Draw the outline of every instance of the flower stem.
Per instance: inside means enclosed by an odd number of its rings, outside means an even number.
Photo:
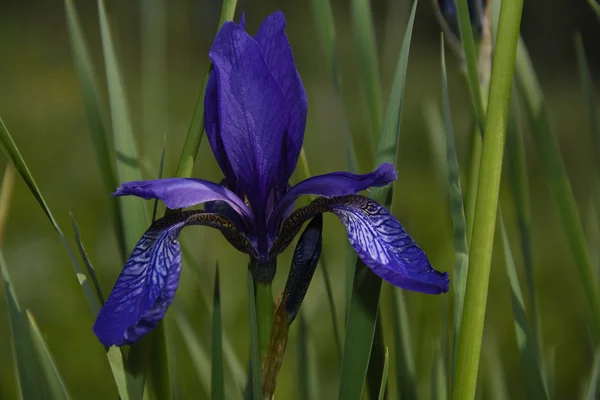
[[[486,121],[478,188],[477,192],[472,241],[470,248],[470,266],[468,274],[463,316],[458,341],[458,352],[453,392],[453,399],[472,400],[475,395],[487,299],[495,226],[497,214],[499,189],[511,91],[513,79],[523,0],[503,0],[500,13],[499,26],[492,71],[488,112]]]
[[[271,283],[259,282],[255,282],[255,295],[258,335],[261,366],[268,350],[274,317],[274,306],[271,285]]]

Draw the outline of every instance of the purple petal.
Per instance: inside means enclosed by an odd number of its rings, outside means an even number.
[[[130,344],[135,342],[155,328],[163,317],[172,301],[179,282],[181,267],[181,256],[179,244],[177,238],[186,221],[181,221],[162,230],[155,225],[146,232],[138,243],[120,275],[109,297],[99,313],[93,328],[96,335],[105,346]]]
[[[373,187],[385,186],[397,178],[397,174],[392,163],[383,163],[374,172],[362,175],[345,172],[336,172],[312,177],[301,182],[290,189],[282,198],[273,213],[269,221],[270,232],[276,231],[280,222],[286,215],[290,207],[296,199],[302,195],[309,194],[317,195],[329,198],[336,196],[342,196],[351,194],[355,194],[360,191]]]
[[[285,132],[285,119],[281,111],[284,107],[285,99],[280,87],[268,68],[258,45],[239,25],[227,21],[219,31],[209,54],[210,58],[213,63],[217,85],[218,115],[221,138],[229,161],[240,186],[252,205],[257,208],[264,204],[275,179],[281,158],[283,137]]]
[[[448,274],[439,272],[433,269],[426,255],[408,234],[403,227],[384,207],[373,201],[361,196],[351,196],[360,200],[330,205],[331,211],[337,215],[345,226],[348,233],[349,241],[362,261],[376,274],[393,285],[404,289],[433,294],[446,293],[449,289],[449,281]]]
[[[182,178],[167,178],[165,179],[127,182],[122,184],[113,195],[118,196],[132,195],[146,199],[158,199],[164,202],[167,207],[173,209],[189,207],[210,201],[221,200],[226,202],[238,212],[238,214],[251,221],[253,219],[252,214],[241,199],[228,189],[212,182],[198,179]]]
[[[295,64],[291,47],[285,32],[286,23],[283,13],[279,11],[270,15],[262,24],[255,36],[256,41],[260,47],[268,67],[283,91],[285,98],[285,106],[283,110],[287,128],[283,144],[284,159],[280,168],[280,186],[284,189],[295,168],[303,142],[308,107],[306,93]]]

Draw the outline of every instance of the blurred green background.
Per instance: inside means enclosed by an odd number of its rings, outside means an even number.
[[[116,240],[108,217],[107,196],[100,179],[69,46],[62,0],[0,0],[0,114],[19,147],[49,205],[67,236],[72,237],[68,213],[72,211],[79,224],[86,248],[107,295],[123,265],[118,260]],[[127,92],[144,178],[156,177],[165,134],[166,138],[165,176],[173,175],[204,75],[208,51],[217,25],[221,2],[216,0],[106,1]],[[117,398],[116,389],[102,348],[90,329],[93,322],[60,241],[25,185],[17,178],[12,206],[2,246],[20,302],[34,313],[73,397],[89,399]],[[592,70],[598,80],[600,29],[585,1],[561,0],[554,1],[530,0],[525,3],[522,31],[542,85],[553,129],[558,137],[580,210],[592,238],[599,230],[591,213],[593,160],[588,120],[573,48],[573,33],[582,32]],[[452,229],[445,182],[435,168],[423,105],[440,103],[439,30],[430,1],[420,1],[410,56],[394,201],[394,213],[429,256],[436,269],[450,271],[453,266]],[[579,390],[590,369],[593,355],[581,288],[557,213],[540,171],[532,141],[525,128],[532,200],[535,274],[545,354],[554,360],[557,398],[569,398]],[[305,147],[312,174],[345,169],[342,109],[317,40],[309,1],[239,0],[236,15],[245,12],[249,31],[254,33],[263,19],[274,10],[283,9],[288,21],[287,31],[310,102]],[[176,302],[191,318],[195,327],[210,344],[210,316],[201,300],[212,296],[215,259],[220,259],[224,328],[244,365],[248,354],[246,287],[246,257],[229,246],[215,230],[194,228],[183,232],[183,241],[193,252],[197,266],[184,267]],[[485,331],[480,394],[487,399],[486,370],[495,351],[499,354],[512,398],[523,398],[522,381],[502,254],[499,247],[495,253]],[[363,173],[372,165],[366,109],[357,78],[358,70],[348,1],[333,1],[345,104]],[[314,372],[323,399],[336,395],[339,372],[331,321],[321,271],[317,271],[302,309],[308,324],[312,356],[317,358],[318,370]],[[434,345],[439,341],[443,298],[406,292],[421,394],[427,398]],[[384,93],[386,97],[410,7],[407,0],[372,0]],[[466,167],[471,120],[469,99],[457,56],[448,57],[452,107],[461,169]],[[325,216],[324,251],[331,269],[339,323],[343,324],[346,234],[336,217]],[[205,396],[173,318],[166,318],[175,351],[178,379],[174,385],[181,398],[201,398]],[[3,294],[0,298],[0,399],[17,398],[6,305]],[[96,1],[84,0],[76,2],[99,77],[104,78]],[[279,383],[277,397],[295,398],[297,324],[293,325]],[[222,177],[206,141],[202,143],[194,176],[218,181]],[[507,197],[508,185],[503,185],[502,202],[513,243],[517,243],[512,203]],[[292,245],[280,260],[274,289],[277,293],[284,287]],[[598,243],[591,243],[592,254],[599,260]],[[392,328],[383,320],[386,338]]]

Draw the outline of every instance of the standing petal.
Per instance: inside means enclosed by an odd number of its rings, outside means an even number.
[[[293,212],[284,222],[279,236],[272,246],[270,252],[271,258],[286,248],[300,229],[305,221],[320,213],[331,212],[337,215],[345,226],[348,233],[349,241],[361,259],[376,274],[393,285],[404,289],[433,294],[446,293],[449,289],[448,274],[439,272],[432,268],[427,257],[396,219],[381,205],[363,196],[349,195],[329,199],[322,197],[315,200],[309,205]]]
[[[285,117],[287,129],[284,138],[282,151],[284,155],[280,169],[279,185],[284,190],[296,166],[303,140],[308,108],[306,93],[294,61],[292,50],[285,31],[286,23],[283,13],[279,11],[272,14],[263,22],[256,35],[255,39],[262,51],[265,60],[269,69],[279,84],[285,97],[285,106],[282,111]]]
[[[187,225],[204,225],[218,228],[242,251],[251,252],[248,242],[238,234],[230,220],[217,214],[205,213],[201,211],[188,211],[157,220],[141,238],[120,275],[109,297],[99,313],[93,328],[96,335],[105,346],[132,344],[155,328],[165,314],[172,301],[178,286],[181,267],[181,256],[178,238],[181,229]]]
[[[353,194],[371,187],[379,187],[387,185],[397,178],[397,174],[392,163],[383,163],[376,170],[371,173],[362,175],[345,172],[336,172],[312,177],[300,182],[289,190],[280,201],[273,213],[269,221],[270,232],[277,229],[286,212],[296,199],[302,195],[309,194],[323,196],[328,198]]]
[[[281,157],[283,136],[285,131],[285,119],[282,113],[285,102],[283,92],[268,68],[256,41],[235,23],[226,22],[219,31],[209,54],[210,58],[213,63],[217,84],[218,116],[221,138],[228,158],[239,185],[247,196],[255,212],[260,212],[262,207],[275,180]]]

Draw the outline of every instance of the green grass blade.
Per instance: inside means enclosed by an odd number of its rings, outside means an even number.
[[[124,87],[110,30],[108,18],[103,0],[98,0],[99,19],[107,82],[116,158],[116,171],[119,182],[124,182],[140,180],[141,176],[140,167],[134,137],[132,125],[130,120]],[[119,197],[118,201],[120,206],[127,254],[132,251],[143,233],[149,225],[144,199],[130,197]]]
[[[381,382],[378,399],[382,400],[387,396],[385,396],[387,389],[387,385],[389,366],[389,352],[387,347],[386,346],[385,351],[383,369],[382,377]]]
[[[99,300],[102,305],[104,302],[104,298],[95,270],[92,265],[90,261],[86,251],[83,245],[79,228],[74,217],[72,213],[69,213],[74,233],[74,238],[81,257],[83,261],[87,271],[87,273],[91,280]]]
[[[376,144],[381,133],[383,113],[381,86],[375,35],[370,4],[370,0],[352,0],[352,15],[355,34],[355,41],[357,49],[358,62],[361,74],[362,86],[365,94],[364,99],[368,113],[372,142]]]
[[[598,382],[600,378],[600,351],[597,351],[595,356],[592,370],[590,376],[589,381],[584,398],[586,400],[593,400],[597,398],[598,390]]]
[[[213,297],[212,337],[211,390],[211,398],[215,400],[225,399],[224,368],[222,341],[221,303],[220,296],[218,263],[217,262],[216,270]]]
[[[298,377],[299,399],[319,399],[316,375],[318,370],[318,366],[315,361],[315,357],[312,356],[311,351],[311,336],[307,325],[306,318],[301,310],[298,316],[299,322],[297,341],[298,345],[298,354],[297,358],[298,364]]]
[[[437,105],[432,101],[427,101],[422,108],[423,120],[426,125],[431,151],[431,157],[433,161],[435,170],[435,174],[441,185],[446,186],[448,181],[448,166],[446,160],[446,145],[444,121]]]
[[[470,400],[475,397],[487,300],[495,226],[497,213],[504,144],[507,124],[522,10],[524,0],[504,0],[501,7],[498,34],[494,54],[490,88],[489,104],[485,130],[474,220],[472,241],[470,245],[469,262],[471,266],[468,272],[467,285],[465,295],[463,316],[459,336],[452,398]]]
[[[513,316],[518,347],[520,355],[522,368],[527,396],[527,398],[544,399],[548,398],[544,385],[542,377],[542,371],[540,367],[538,351],[539,348],[535,334],[531,329],[527,316],[524,299],[519,283],[517,272],[508,237],[504,224],[503,219],[500,219],[500,226],[502,237],[504,250],[505,262],[510,285]]]
[[[188,351],[193,365],[201,386],[203,390],[205,398],[210,398],[211,376],[211,360],[208,352],[201,343],[187,316],[178,307],[174,307],[176,324],[182,336],[185,345]]]
[[[255,400],[259,400],[262,398],[261,369],[259,344],[257,320],[255,299],[254,292],[254,286],[251,272],[249,267],[248,272],[247,284],[248,298],[248,305],[250,341],[250,366],[251,372],[252,398]]]
[[[360,399],[368,366],[376,323],[381,285],[381,280],[358,259],[355,275],[346,329],[345,345],[342,363],[339,395],[339,399]],[[375,161],[376,166],[384,162],[395,162],[397,154],[398,142],[400,131],[400,120],[403,100],[408,58],[413,27],[418,1],[414,2],[399,54],[396,70],[387,107],[383,128]],[[390,187],[373,189],[370,196],[390,209],[392,191]]]
[[[113,164],[108,142],[108,131],[106,126],[107,120],[101,98],[94,68],[75,6],[72,0],[65,0],[66,17],[70,43],[73,55],[75,69],[82,92],[84,107],[88,122],[99,169],[106,194],[114,191],[118,185]],[[127,251],[123,231],[121,211],[117,202],[117,198],[108,198],[109,209],[117,237],[121,257],[124,261],[127,256]]]
[[[582,283],[592,318],[592,325],[595,337],[600,336],[600,294],[594,275],[592,262],[588,252],[585,236],[577,205],[560,152],[558,141],[551,131],[549,121],[545,109],[543,96],[529,56],[524,43],[520,42],[516,66],[517,87],[522,98],[529,121],[535,144],[546,180],[556,204]]]
[[[434,355],[431,376],[430,400],[447,400],[448,398],[447,384],[446,373],[444,365],[444,354],[442,349],[438,345],[434,353]]]
[[[209,64],[206,70],[203,84],[198,97],[190,126],[186,138],[179,161],[176,173],[176,177],[191,177],[194,165],[204,132],[204,99],[209,75],[213,65]],[[232,20],[236,9],[237,0],[223,0],[223,2],[218,28],[219,29],[225,21]]]
[[[163,147],[159,164],[158,177],[156,178],[160,179],[163,177],[164,165],[165,158],[166,152],[166,134],[164,137],[163,143]],[[158,199],[155,199],[153,206],[152,219],[152,223],[156,220],[158,205]]]
[[[504,370],[504,366],[499,353],[499,346],[496,340],[491,340],[484,348],[485,358],[484,358],[487,382],[488,389],[485,393],[486,399],[495,400],[507,400],[511,398],[508,393],[509,390]]]
[[[383,332],[381,320],[381,315],[379,315],[376,322],[376,325],[371,352],[369,360],[366,381],[366,389],[369,398],[373,399],[378,397],[380,394],[382,377],[384,373],[385,351],[387,347],[384,344]]]
[[[452,354],[452,366],[456,361],[457,343],[456,339],[459,335],[462,318],[469,263],[466,223],[457,157],[456,153],[447,77],[445,55],[444,42],[442,37],[441,44],[442,93],[443,116],[446,139],[446,158],[448,174],[448,184],[450,208],[453,224],[453,239],[455,254],[455,265],[453,277],[454,309],[453,334],[455,339]]]
[[[406,303],[403,292],[400,289],[392,288],[390,297],[391,303],[391,308],[393,311],[393,323],[395,343],[396,383],[399,396],[403,399],[414,399],[418,398],[417,394],[416,377],[415,367],[413,353],[413,344],[410,331],[409,318]]]
[[[70,398],[67,388],[58,370],[37,323],[34,317],[29,310],[26,310],[28,321],[29,331],[31,335],[34,350],[36,351],[41,367],[47,381],[51,398],[55,400],[65,399],[65,400]]]
[[[42,384],[41,374],[27,326],[27,323],[22,312],[16,296],[13,287],[4,259],[2,252],[0,250],[0,268],[6,296],[13,352],[15,359],[20,392],[23,399],[34,399],[42,395],[44,388]]]
[[[596,0],[587,0],[588,3],[596,15],[600,22],[600,4],[598,4]]]

